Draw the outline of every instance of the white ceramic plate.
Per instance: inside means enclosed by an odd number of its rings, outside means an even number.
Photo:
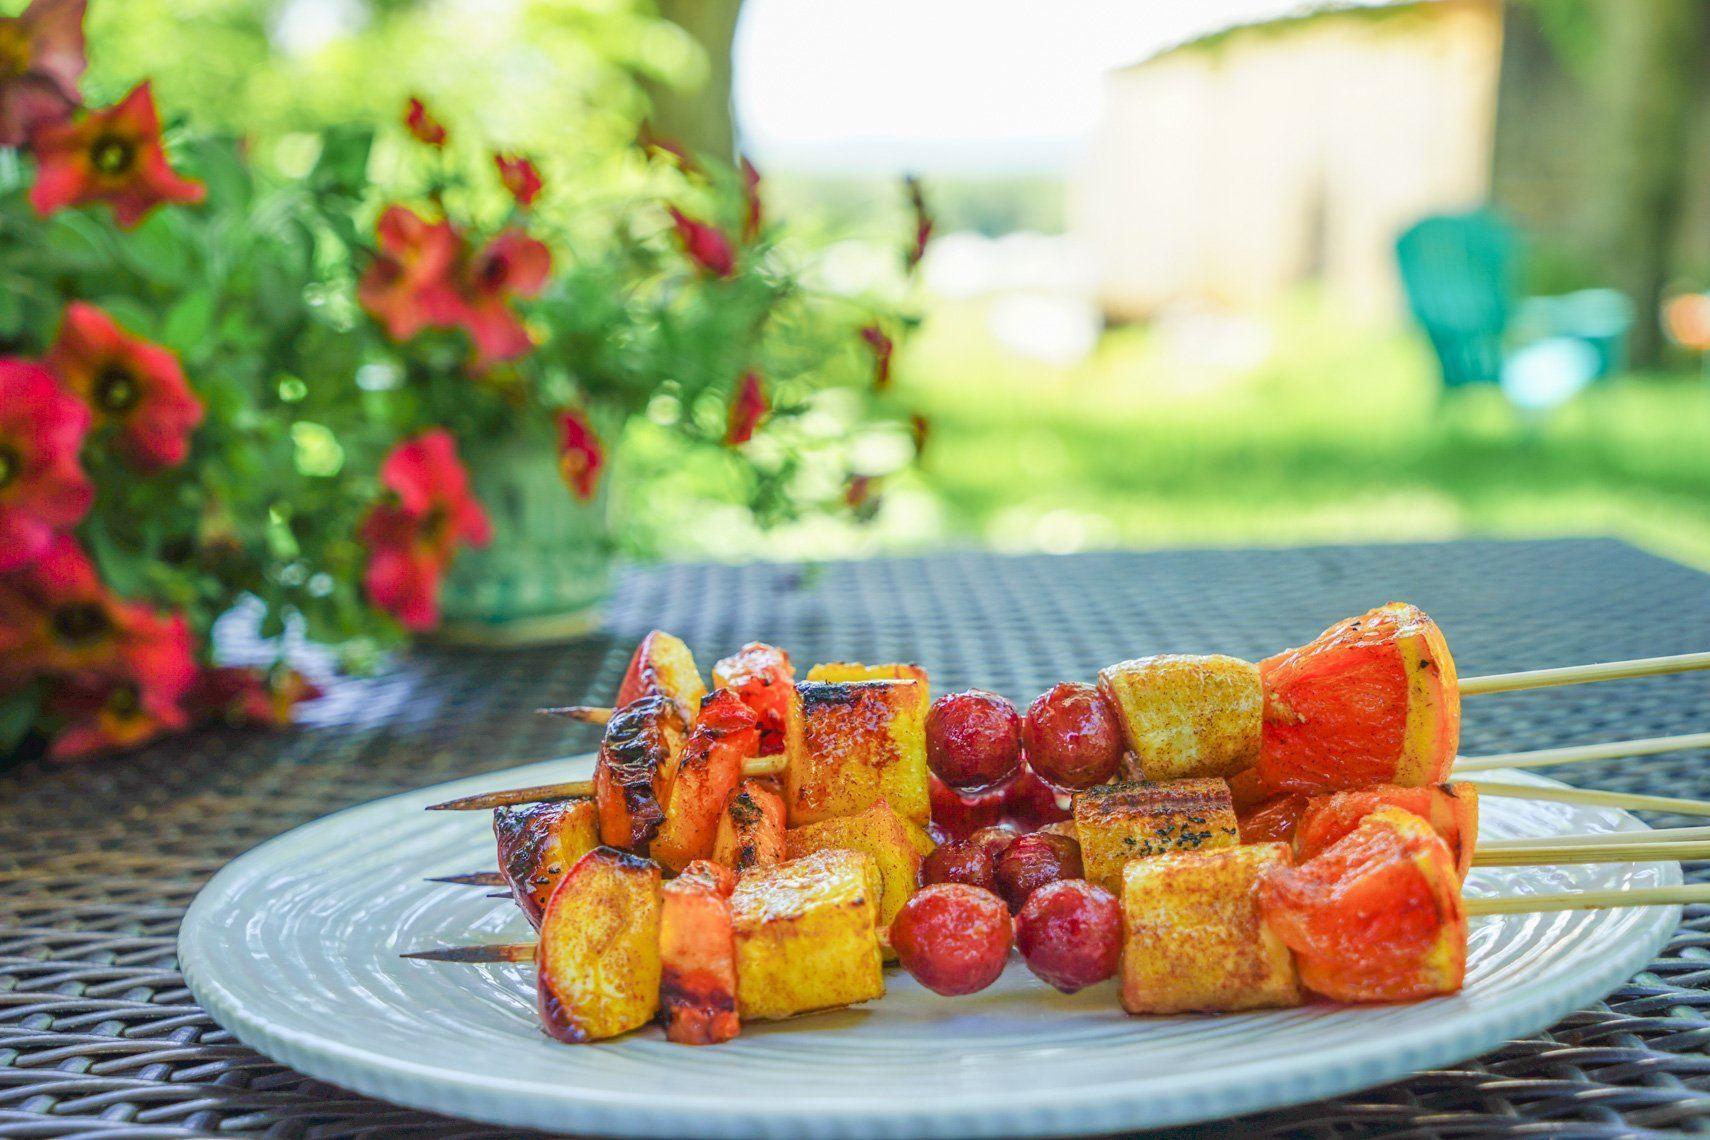
[[[1067,998],[1038,984],[1015,958],[998,984],[972,998],[940,999],[893,970],[886,998],[863,1008],[745,1029],[733,1043],[704,1049],[669,1045],[655,1028],[613,1042],[574,1047],[553,1042],[536,1027],[532,970],[518,966],[463,966],[404,961],[400,952],[437,945],[527,939],[528,926],[514,906],[476,889],[427,884],[423,877],[494,867],[493,842],[485,813],[424,813],[423,805],[485,789],[588,776],[592,759],[584,756],[459,781],[349,809],[270,841],[224,867],[197,898],[182,926],[179,955],[188,986],[211,1015],[245,1043],[314,1077],[402,1104],[504,1125],[627,1136],[766,1137],[999,1136],[1108,1132],[1211,1119],[1339,1094],[1474,1056],[1507,1039],[1539,1030],[1616,988],[1653,958],[1679,920],[1676,907],[1475,919],[1465,992],[1411,1006],[1351,1008],[1320,1004],[1292,1010],[1216,1017],[1128,1018],[1119,1011],[1113,981]],[[1470,895],[1679,883],[1674,863],[1478,871],[1467,884]],[[1640,828],[1626,813],[1512,799],[1486,798],[1485,838]]]

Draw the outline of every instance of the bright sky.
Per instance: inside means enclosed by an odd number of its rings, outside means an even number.
[[[736,51],[737,112],[747,148],[764,165],[846,171],[959,170],[978,172],[1061,170],[1071,163],[1096,124],[1104,73],[1203,32],[1317,5],[1294,0],[1051,0],[746,0]]]

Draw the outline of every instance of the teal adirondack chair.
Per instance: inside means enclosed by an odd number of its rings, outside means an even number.
[[[1474,384],[1499,384],[1504,360],[1504,339],[1511,315],[1517,243],[1512,229],[1487,210],[1464,214],[1431,216],[1415,223],[1395,243],[1399,266],[1410,309],[1431,342],[1440,363],[1444,387],[1451,390]]]

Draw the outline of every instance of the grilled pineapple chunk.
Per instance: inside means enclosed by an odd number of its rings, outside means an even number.
[[[877,917],[881,889],[878,871],[870,855],[846,850],[826,850],[742,875],[730,900],[735,933],[739,1007],[742,1020],[777,1019],[864,1002],[884,995]]]
[[[907,663],[893,663],[870,665],[857,662],[818,663],[809,670],[806,679],[810,681],[841,682],[872,680],[912,680],[918,684],[918,698],[923,717],[930,704],[929,678],[927,670],[917,664]]]
[[[581,858],[560,883],[549,902],[540,928],[537,993],[541,1020],[547,1032],[565,1042],[580,1043],[617,1036],[649,1022],[658,1010],[662,966],[659,946],[661,873],[657,863],[612,847],[597,847]]]
[[[1122,1006],[1130,1014],[1164,1014],[1231,1011],[1299,1005],[1303,999],[1290,951],[1262,919],[1257,900],[1257,883],[1270,868],[1290,865],[1288,846],[1281,843],[1265,843],[1211,850],[1176,852],[1131,862],[1124,868],[1121,901],[1124,937],[1120,969]]]
[[[1166,654],[1121,662],[1099,672],[1099,688],[1116,712],[1140,776],[1150,781],[1231,775],[1256,763],[1260,749],[1264,697],[1257,665],[1222,655],[1199,656]]]
[[[582,799],[546,802],[495,809],[493,822],[499,857],[500,868],[518,904],[533,925],[538,927],[555,887],[583,855],[600,845],[598,812],[594,800]]]
[[[1120,893],[1124,864],[1167,852],[1236,846],[1239,841],[1238,824],[1227,784],[1221,779],[1176,780],[1159,784],[1135,783],[1104,785],[1078,793],[1074,800],[1074,821],[1086,879],[1115,893]]]
[[[786,802],[789,823],[794,826],[860,813],[884,798],[897,814],[924,828],[929,818],[929,797],[924,730],[926,703],[923,683],[896,679],[843,682],[804,681],[796,687],[802,715],[787,743]]]
[[[886,928],[915,890],[924,854],[930,853],[931,843],[922,830],[896,814],[883,798],[865,811],[856,815],[830,819],[792,829],[786,833],[786,853],[788,858],[795,859],[817,851],[842,849],[864,853],[872,857],[881,879],[879,925]]]

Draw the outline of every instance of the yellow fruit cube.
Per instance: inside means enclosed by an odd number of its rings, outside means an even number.
[[[1077,793],[1074,799],[1074,823],[1086,879],[1115,893],[1120,891],[1124,866],[1130,861],[1176,851],[1230,847],[1239,843],[1239,829],[1228,786],[1222,779],[1193,779],[1157,783],[1129,783],[1105,785]]]
[[[786,809],[791,827],[859,813],[883,798],[898,815],[924,828],[929,819],[929,799],[924,730],[925,721],[924,684],[915,681],[869,680],[845,682],[803,681],[796,687],[802,713],[786,741]]]
[[[1166,654],[1122,662],[1099,672],[1099,688],[1117,714],[1139,775],[1148,781],[1228,776],[1250,766],[1259,758],[1264,694],[1256,664],[1222,655],[1199,656]]]
[[[831,850],[751,871],[740,878],[730,901],[735,935],[740,1015],[742,1020],[777,1019],[869,1001],[884,995],[884,985],[877,919],[881,888],[878,870],[870,856],[847,850]]]
[[[886,928],[916,889],[923,855],[919,848],[917,836],[931,844],[918,829],[897,815],[883,799],[857,815],[829,819],[795,828],[786,833],[786,853],[788,858],[795,859],[817,851],[842,849],[864,853],[872,857],[880,876],[879,926]]]

